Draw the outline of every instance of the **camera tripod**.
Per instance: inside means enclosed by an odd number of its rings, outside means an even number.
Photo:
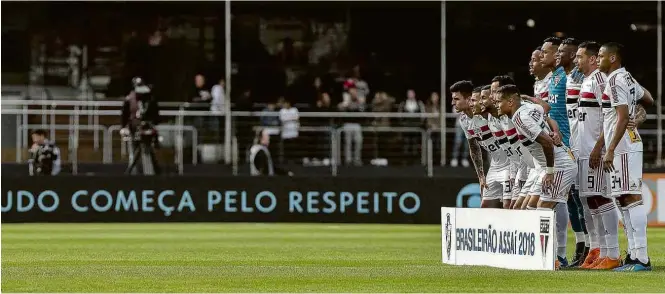
[[[130,162],[124,174],[132,174],[137,169],[137,165],[140,159],[143,175],[154,175],[159,174],[159,165],[158,167],[155,151],[153,145],[152,135],[148,134],[148,135],[137,132],[135,135],[134,139],[130,144],[131,148],[134,149],[131,155]]]

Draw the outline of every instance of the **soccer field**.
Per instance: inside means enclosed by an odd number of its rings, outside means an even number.
[[[649,245],[654,271],[637,273],[573,271],[543,272],[506,270],[484,267],[458,267],[441,264],[441,233],[438,225],[341,225],[319,224],[223,224],[2,224],[2,292],[469,292],[665,292],[665,252],[665,229],[649,228]],[[625,249],[625,239],[620,245]]]

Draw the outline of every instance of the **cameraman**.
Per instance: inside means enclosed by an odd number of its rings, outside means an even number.
[[[144,174],[151,174],[145,170],[152,169],[156,175],[159,169],[153,147],[158,143],[156,126],[160,123],[159,107],[157,102],[152,95],[151,88],[143,82],[141,78],[138,77],[133,79],[134,90],[128,94],[123,105],[122,118],[122,127],[120,134],[125,138],[130,138],[132,142],[130,145],[130,172],[133,170],[134,160],[142,160]],[[138,148],[149,148],[139,154],[139,158],[135,158],[134,151]],[[150,156],[149,161],[142,157],[144,154]],[[151,167],[145,166],[149,164],[153,165]]]
[[[32,135],[33,146],[29,149],[30,159],[28,160],[29,168],[29,173],[31,176],[50,175],[58,175],[61,169],[60,149],[52,142],[46,138],[46,131],[41,129],[33,131]]]

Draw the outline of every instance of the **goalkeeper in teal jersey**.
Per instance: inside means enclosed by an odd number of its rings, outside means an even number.
[[[562,53],[569,51],[574,52],[578,48],[573,48],[559,52],[560,45],[563,43],[561,39],[555,37],[551,37],[544,40],[542,51],[541,62],[544,67],[552,68],[552,74],[548,88],[548,102],[551,107],[548,114],[550,118],[557,122],[560,130],[560,134],[553,134],[560,137],[554,139],[555,143],[559,142],[569,148],[571,135],[567,110],[566,105],[566,95],[567,75],[573,68],[572,61],[562,57]],[[574,232],[578,235],[584,236],[584,231],[577,203],[574,199],[576,197],[568,197],[572,200],[567,203],[559,203],[555,209],[557,226],[567,226],[569,218]],[[569,265],[566,256],[566,245],[567,235],[565,231],[557,236],[557,254],[558,260],[564,268]],[[584,240],[576,240],[581,241],[582,246],[577,246],[580,252],[576,252],[575,261],[579,260],[585,249]],[[564,44],[564,49],[568,49],[566,46],[574,44]]]

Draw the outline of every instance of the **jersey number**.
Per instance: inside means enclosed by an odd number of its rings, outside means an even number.
[[[616,176],[616,174],[612,174],[612,190],[621,189],[621,178]]]
[[[588,189],[593,190],[595,187],[595,178],[592,174],[591,176],[588,176],[588,180],[587,183],[588,185],[587,184]]]

